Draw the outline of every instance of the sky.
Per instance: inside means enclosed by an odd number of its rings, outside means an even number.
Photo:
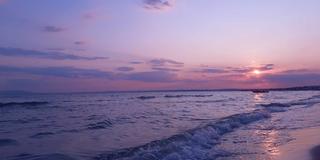
[[[38,92],[74,92],[97,91],[152,90],[250,88],[288,87],[320,84],[320,9],[320,0],[270,0],[266,1],[248,0],[108,0],[0,0],[0,90],[18,90]]]

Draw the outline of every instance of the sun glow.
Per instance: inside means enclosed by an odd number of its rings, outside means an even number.
[[[261,73],[261,71],[256,69],[256,70],[253,71],[253,74],[258,75],[262,74]]]

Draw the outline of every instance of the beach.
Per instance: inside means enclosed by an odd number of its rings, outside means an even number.
[[[240,129],[225,136],[223,142],[216,147],[216,149],[227,153],[224,157],[220,157],[219,160],[244,159],[250,159],[285,160],[311,160],[310,154],[310,150],[314,147],[320,144],[320,122],[318,118],[320,107],[319,103],[305,106],[304,105],[292,107],[289,111],[283,112],[273,113],[272,117],[269,119],[240,128]]]
[[[294,139],[291,141],[284,145],[279,147],[279,149],[281,153],[277,159],[280,160],[286,159],[287,160],[300,160],[304,159],[311,160],[310,151],[312,148],[320,144],[319,142],[320,138],[320,127],[311,127],[313,128],[301,129],[297,130],[290,133],[290,136]]]

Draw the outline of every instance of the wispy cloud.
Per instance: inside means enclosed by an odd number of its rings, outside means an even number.
[[[293,86],[312,85],[320,85],[320,73],[315,72],[311,73],[302,73],[304,72],[292,73],[294,72],[289,73],[281,72],[283,73],[269,74],[264,76],[263,79],[267,81],[272,84],[274,84],[277,86]]]
[[[125,67],[120,67],[116,68],[117,71],[126,72],[132,71],[135,69],[133,67],[129,67],[123,66]]]
[[[4,48],[0,47],[0,54],[1,56],[18,57],[24,57],[39,58],[57,60],[90,60],[109,59],[106,57],[89,57],[81,56],[70,54],[65,53],[61,52],[52,52],[29,50],[17,48]]]
[[[46,26],[44,26],[42,30],[45,32],[50,32],[54,33],[61,32],[66,30],[66,28],[59,27],[50,25]]]
[[[176,74],[170,73],[171,72],[159,71],[152,71],[150,72],[138,72],[124,75],[123,78],[127,80],[131,80],[147,82],[174,82],[176,79]]]
[[[292,74],[307,73],[311,73],[315,71],[308,69],[290,69],[292,70],[287,70],[280,72],[283,74]]]
[[[97,18],[97,13],[93,12],[86,12],[88,13],[84,13],[82,16],[83,19],[91,20]]]
[[[148,62],[154,67],[168,66],[179,67],[183,67],[184,65],[184,63],[175,61],[174,60],[166,59],[153,59]]]
[[[113,73],[92,69],[83,69],[71,67],[24,67],[4,66],[0,66],[0,72],[11,73],[20,73],[37,75],[46,76],[52,76],[70,78],[107,78],[112,79],[113,77]]]
[[[0,73],[11,73],[26,74],[44,76],[49,76],[67,78],[74,78],[78,79],[83,78],[102,79],[113,80],[127,80],[132,81],[149,82],[147,83],[156,82],[172,82],[176,80],[176,74],[171,73],[169,72],[161,71],[139,72],[121,73],[107,71],[103,71],[95,69],[87,69],[71,67],[66,66],[60,67],[27,67],[5,66],[0,66]]]
[[[285,87],[288,86],[313,85],[319,85],[320,79],[320,72],[316,71],[309,71],[305,72],[298,69],[295,73],[293,70],[274,73],[267,73],[257,77],[248,77],[241,73],[233,72],[226,74],[218,74],[213,77],[203,77],[199,79],[199,77],[182,77],[178,78],[178,74],[169,70],[165,70],[134,72],[129,67],[123,70],[127,70],[131,72],[125,72],[117,70],[113,72],[109,71],[104,71],[97,69],[88,69],[64,66],[58,67],[32,67],[0,66],[0,74],[7,75],[12,74],[27,79],[33,77],[29,75],[36,75],[41,76],[44,78],[52,79],[53,77],[68,78],[70,81],[78,79],[88,79],[100,81],[100,80],[121,81],[135,81],[149,83],[168,83],[180,85],[186,87],[204,88],[235,87],[245,87],[249,88],[271,86]],[[209,72],[221,72],[213,70]]]
[[[143,0],[144,8],[150,10],[163,10],[167,9],[172,8],[174,4],[174,0]]]
[[[229,71],[224,69],[214,68],[203,68],[205,69],[195,70],[195,72],[202,73],[210,73],[217,74],[224,73],[228,73]]]
[[[84,41],[75,41],[74,44],[77,45],[83,45],[87,43]]]
[[[160,71],[173,72],[177,72],[181,70],[174,68],[157,67],[153,67],[152,70]]]
[[[195,69],[194,73],[195,72],[201,73],[214,74],[228,74],[226,73],[235,74],[246,74],[251,72],[255,70],[265,71],[269,71],[274,69],[274,64],[265,64],[255,67],[233,67],[215,68],[206,66],[203,68],[199,69]]]
[[[273,64],[265,64],[259,67],[253,69],[257,69],[261,71],[266,71],[273,70],[275,65]]]
[[[244,73],[246,73],[254,71],[252,70],[268,71],[273,70],[275,65],[273,64],[265,64],[255,67],[228,67],[225,69],[231,72],[242,73],[246,74]]]
[[[143,64],[145,62],[137,61],[133,61],[128,63],[132,64]]]

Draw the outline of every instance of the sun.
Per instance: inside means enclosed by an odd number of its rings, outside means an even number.
[[[261,73],[261,71],[257,69],[255,69],[254,71],[253,69],[253,74],[258,75],[262,74]]]

